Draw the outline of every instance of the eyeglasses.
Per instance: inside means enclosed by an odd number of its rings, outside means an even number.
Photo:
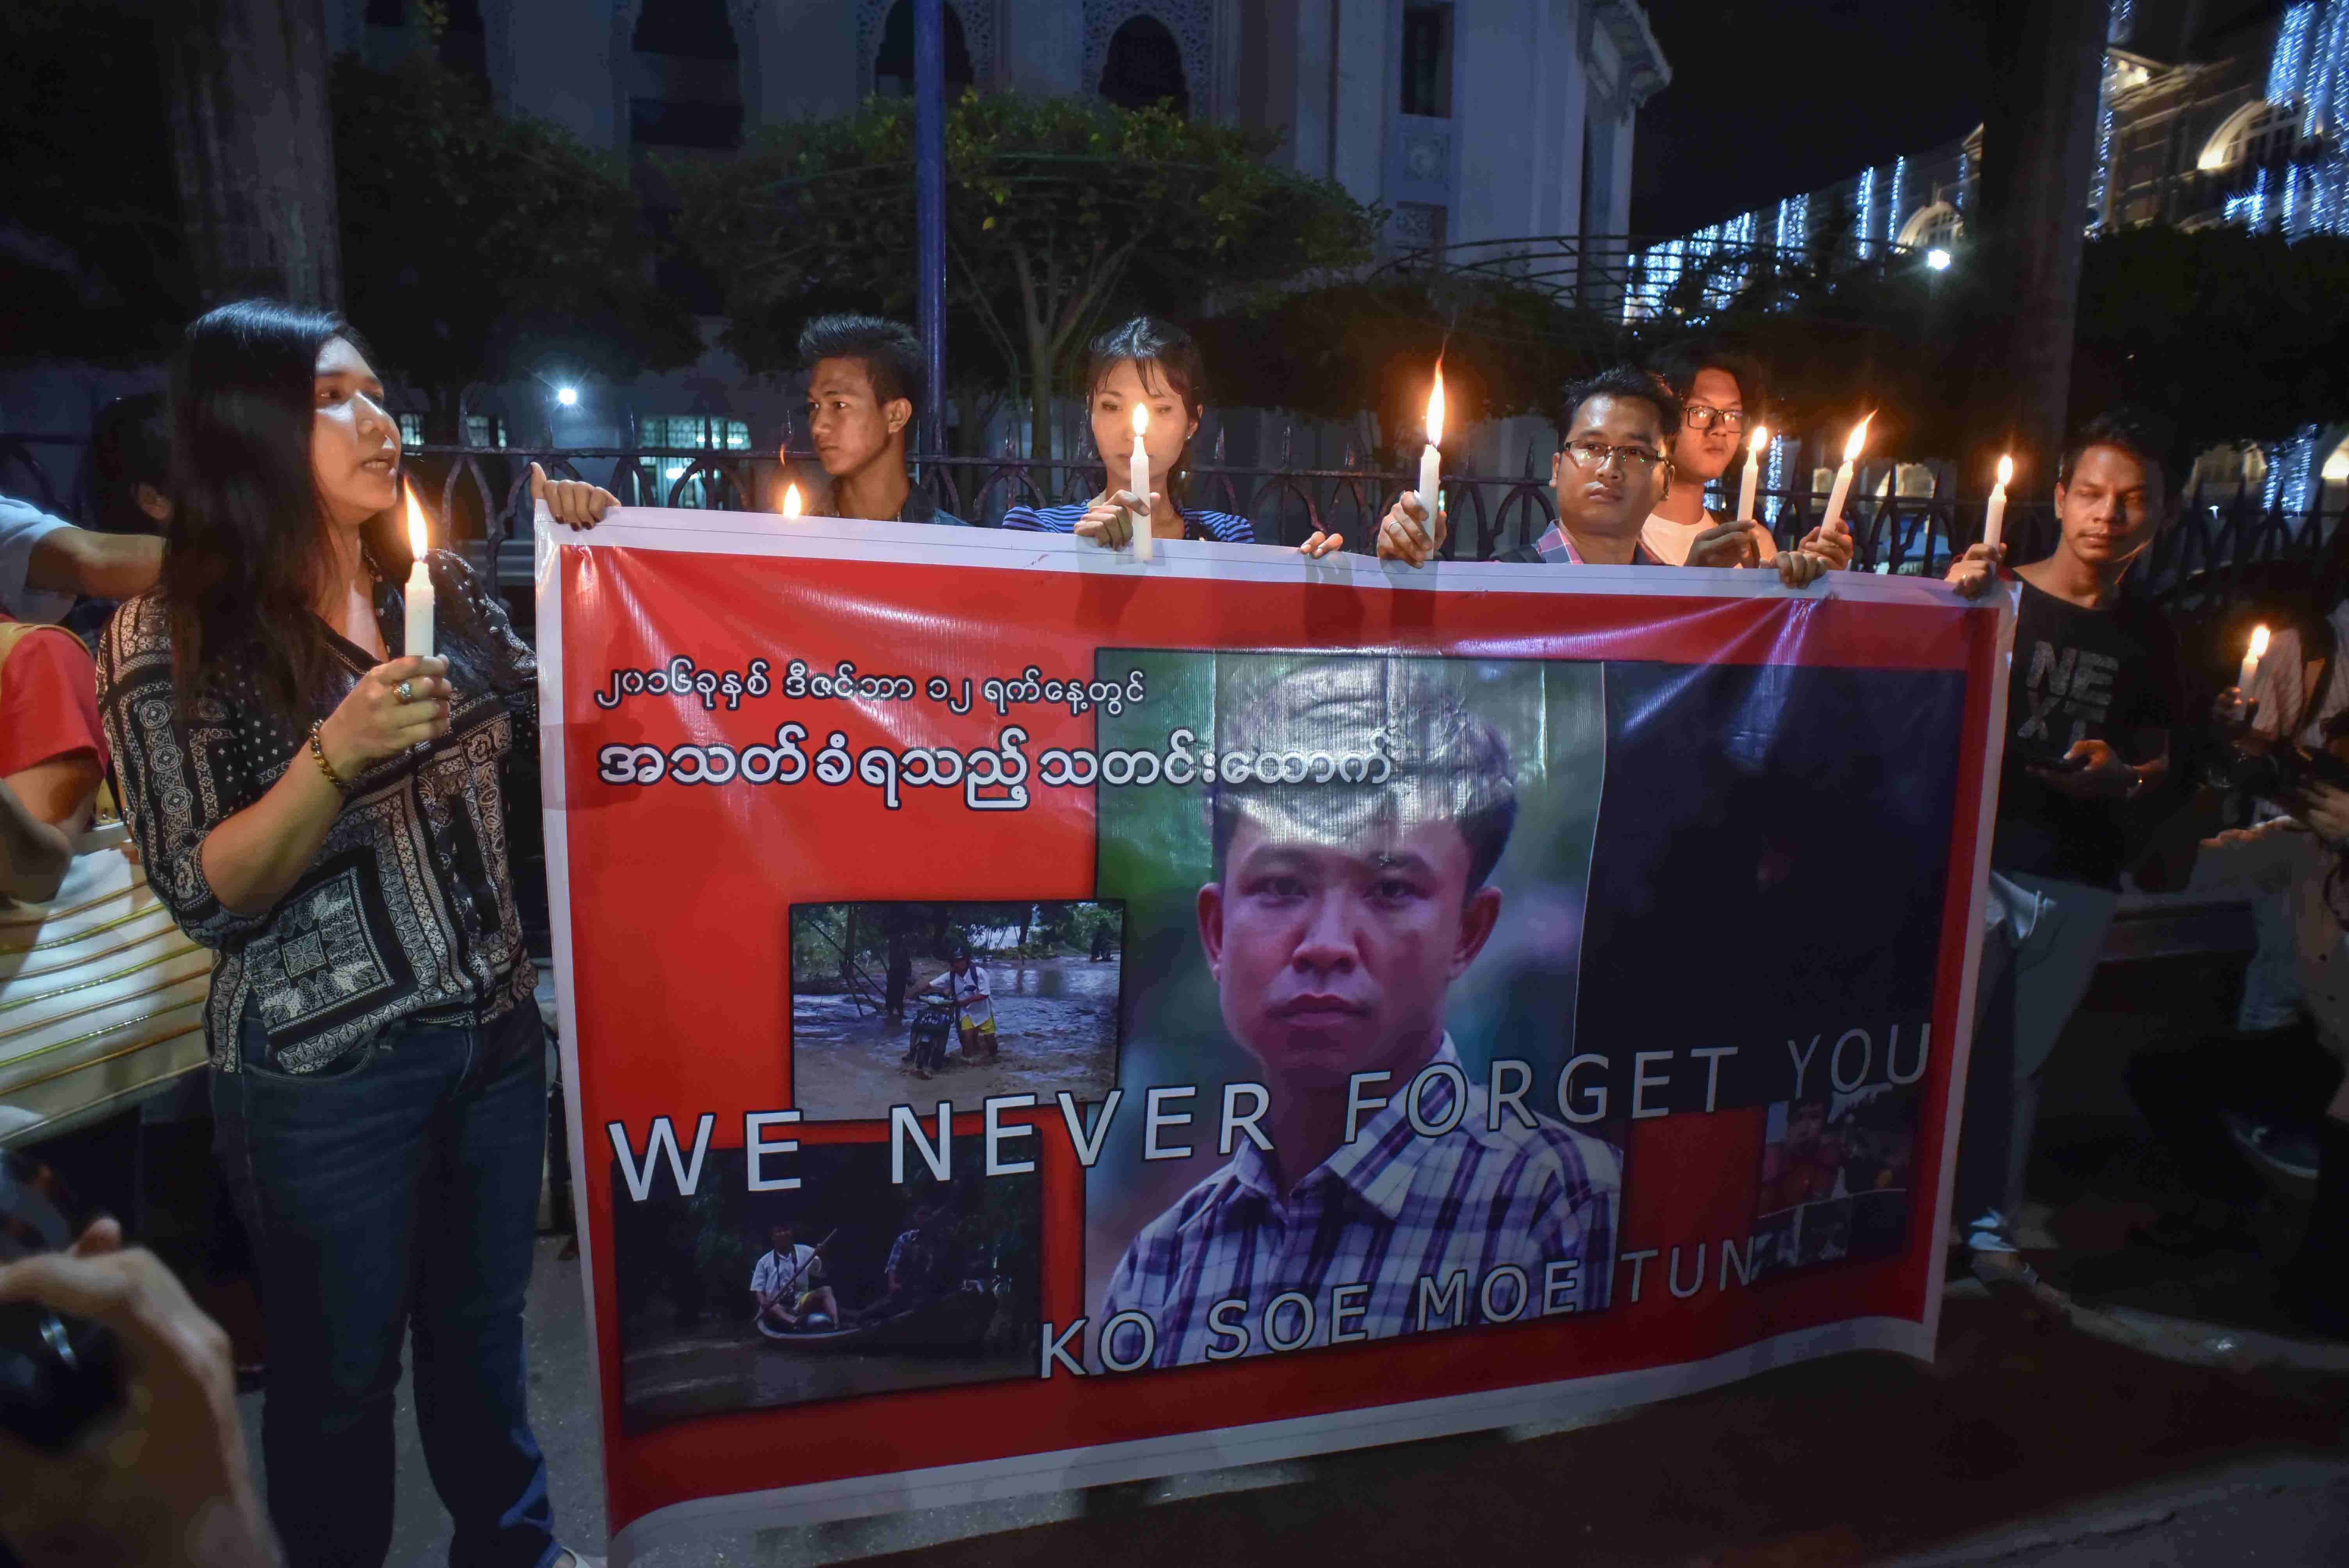
[[[1627,474],[1644,475],[1663,459],[1663,454],[1642,447],[1618,445],[1586,439],[1570,443],[1565,449],[1578,468],[1586,472],[1599,472],[1619,458]]]
[[[1701,404],[1691,403],[1685,407],[1685,422],[1690,428],[1702,432],[1710,431],[1718,425],[1733,433],[1743,433],[1746,424],[1746,414],[1742,410],[1723,410]]]

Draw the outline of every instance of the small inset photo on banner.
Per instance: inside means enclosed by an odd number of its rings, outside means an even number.
[[[789,1158],[802,1185],[795,1191],[749,1192],[741,1150],[710,1150],[692,1195],[681,1195],[667,1163],[658,1162],[647,1200],[634,1202],[623,1170],[614,1171],[615,1251],[625,1424],[633,1430],[712,1414],[1035,1375],[1040,1295],[1040,1178],[1033,1174],[893,1183],[885,1144],[805,1146]]]
[[[1901,1250],[1909,1235],[1917,1108],[1915,1085],[1874,1084],[1817,1099],[1778,1102],[1769,1106],[1755,1207],[1756,1234],[1791,1234],[1795,1263],[1801,1265],[1886,1256]]]
[[[809,1121],[885,1119],[893,1104],[948,1102],[974,1109],[988,1098],[1027,1093],[1048,1104],[1064,1091],[1082,1104],[1099,1100],[1115,1085],[1124,963],[1124,908],[1119,901],[1001,901],[795,903],[789,915],[792,1101]]]

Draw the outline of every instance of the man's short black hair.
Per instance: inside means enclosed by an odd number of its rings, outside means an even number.
[[[922,345],[911,327],[898,322],[856,314],[836,314],[817,317],[805,325],[797,342],[802,366],[810,372],[823,359],[846,358],[857,360],[864,366],[877,404],[903,398],[920,407],[927,381]]]
[[[1624,364],[1568,385],[1564,391],[1557,422],[1561,442],[1571,438],[1575,417],[1582,406],[1593,397],[1603,397],[1646,402],[1656,410],[1664,439],[1670,443],[1683,419],[1682,399],[1664,380],[1653,372]]]
[[[136,488],[143,483],[168,496],[170,488],[170,424],[166,396],[160,391],[129,393],[101,409],[94,423],[88,454],[88,483],[97,526],[105,532],[155,534],[162,527],[137,504]]]
[[[1729,375],[1737,382],[1742,407],[1749,420],[1759,418],[1767,403],[1764,373],[1758,361],[1716,340],[1691,339],[1667,346],[1649,357],[1646,366],[1661,378],[1683,404],[1692,397],[1695,377],[1706,369],[1717,369]]]
[[[2080,427],[2065,446],[2057,471],[2057,484],[2069,487],[2079,460],[2089,449],[2099,447],[2111,448],[2127,453],[2140,462],[2148,477],[2159,482],[2164,497],[2170,493],[2170,477],[2163,455],[2163,445],[2153,429],[2151,417],[2140,411],[2124,408],[2100,415]]]
[[[1213,868],[1219,882],[1226,875],[1229,848],[1244,819],[1274,836],[1315,842],[1354,842],[1367,828],[1450,820],[1459,829],[1469,852],[1466,891],[1473,893],[1489,880],[1505,851],[1516,818],[1515,769],[1506,739],[1425,661],[1360,654],[1309,660],[1235,694],[1229,720],[1218,717],[1213,739],[1222,763],[1208,796]]]

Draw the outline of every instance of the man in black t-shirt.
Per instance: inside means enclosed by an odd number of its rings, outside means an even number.
[[[2155,538],[2165,514],[2165,480],[2153,446],[2125,420],[2095,420],[2064,450],[2054,493],[2062,535],[2052,554],[2014,572],[2016,621],[2009,677],[2004,757],[1992,849],[1988,933],[1980,978],[1976,1037],[1961,1137],[1957,1200],[1977,1274],[1991,1283],[2040,1287],[2016,1251],[2013,1231],[2037,1106],[2039,1075],[2092,978],[2118,897],[2124,860],[2123,806],[2163,778],[2180,699],[2176,640],[2158,611],[2117,601],[2121,577]],[[1996,584],[1997,552],[1977,544],[1951,566],[1948,580],[1962,595],[1979,597]]]

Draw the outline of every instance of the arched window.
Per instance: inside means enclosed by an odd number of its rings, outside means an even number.
[[[914,19],[911,0],[896,0],[885,21],[874,65],[874,90],[878,96],[909,98],[914,92]],[[944,87],[949,101],[974,84],[975,75],[963,24],[953,5],[944,6]]]
[[[1917,250],[1948,249],[1963,234],[1963,221],[1956,207],[1946,201],[1935,201],[1914,213],[1904,223],[1898,235],[1898,244]]]
[[[2298,147],[2300,115],[2296,106],[2263,101],[2247,105],[2228,119],[2209,139],[2198,160],[2198,167],[2204,171],[2220,170],[2246,164],[2260,164],[2290,156]]]
[[[632,139],[637,146],[723,150],[741,145],[743,108],[740,72],[740,52],[723,0],[646,0],[634,31],[629,120]]]
[[[1110,102],[1129,110],[1162,104],[1187,119],[1191,102],[1180,47],[1173,33],[1157,18],[1144,15],[1129,19],[1112,36],[1097,89]]]

